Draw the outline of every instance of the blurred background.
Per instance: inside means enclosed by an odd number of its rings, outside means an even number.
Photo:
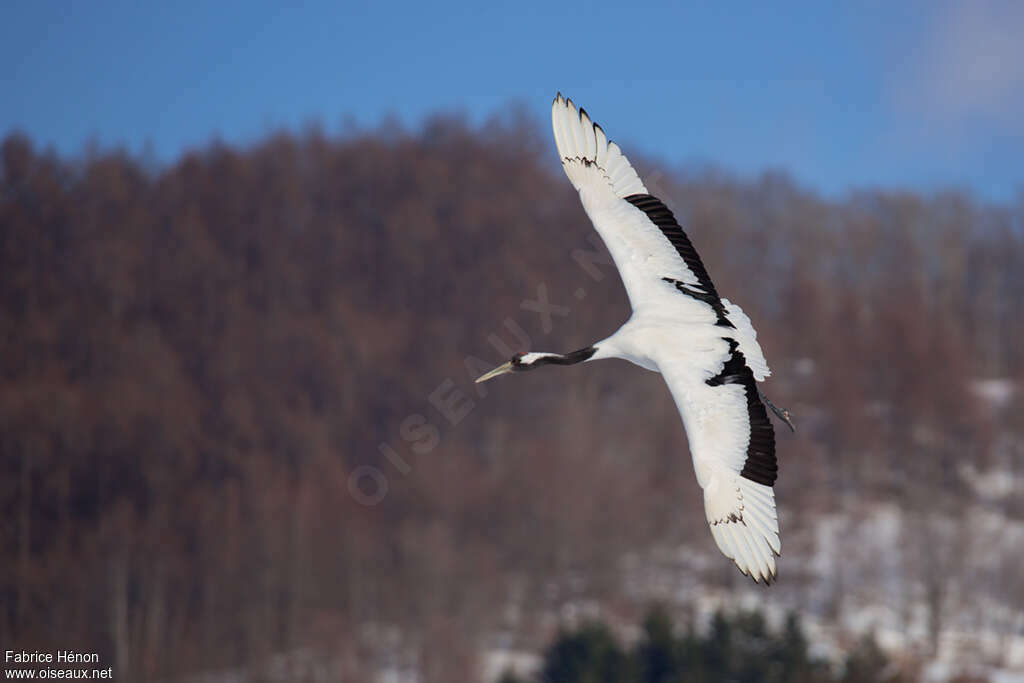
[[[1024,363],[1024,8],[1011,2],[730,5],[363,4],[183,3],[7,3],[0,26],[0,373],[0,641],[5,649],[94,651],[120,681],[472,681],[1024,681],[1024,420],[1019,401]],[[778,431],[780,520],[783,538],[779,583],[765,590],[739,574],[713,547],[677,411],[660,377],[617,360],[474,385],[471,379],[518,349],[573,350],[608,335],[630,314],[624,292],[557,161],[547,116],[556,90],[582,104],[628,154],[649,188],[674,210],[722,292],[749,312],[774,373],[764,391],[794,414],[798,432]]]

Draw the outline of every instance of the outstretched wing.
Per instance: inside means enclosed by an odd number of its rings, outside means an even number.
[[[715,322],[718,317],[713,307],[722,308],[717,294],[696,252],[670,212],[661,201],[650,195],[629,162],[615,143],[608,140],[599,125],[592,123],[587,114],[559,94],[552,106],[553,130],[563,168],[580,195],[584,207],[614,260],[635,312],[658,305],[662,312],[674,309],[683,318]],[[713,306],[709,306],[698,300],[679,296],[682,287],[710,300]]]
[[[563,168],[580,195],[585,210],[611,253],[627,291],[634,313],[652,308],[660,318],[671,317],[682,322],[705,322],[736,330],[735,337],[751,362],[759,380],[769,373],[749,320],[738,307],[721,299],[697,252],[669,209],[648,191],[618,145],[608,140],[602,128],[591,121],[587,113],[559,94],[552,104],[553,131]]]
[[[776,576],[776,558],[782,550],[772,485],[777,477],[774,431],[758,394],[753,373],[748,366],[736,340],[728,338],[710,339],[694,347],[659,354],[656,360],[675,400],[684,424],[698,482],[704,491],[706,515],[714,538],[721,551],[736,563],[740,570],[757,581],[771,582]]]

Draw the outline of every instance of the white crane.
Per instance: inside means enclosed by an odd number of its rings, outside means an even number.
[[[773,406],[755,385],[771,374],[749,318],[740,307],[720,297],[693,246],[669,210],[660,200],[652,196],[620,149],[588,115],[559,93],[552,105],[553,132],[564,171],[579,193],[584,209],[612,255],[626,289],[633,312],[629,320],[611,336],[588,347],[565,354],[538,352],[517,353],[510,361],[478,378],[479,383],[501,374],[528,370],[547,364],[566,365],[607,358],[621,358],[663,375],[678,407],[687,434],[698,483],[704,491],[705,512],[718,548],[745,574],[768,585],[777,575],[776,563],[781,547],[773,487],[777,474],[774,432],[762,400],[793,429],[788,413]]]

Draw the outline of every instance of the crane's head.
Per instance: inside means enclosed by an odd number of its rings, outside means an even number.
[[[594,346],[589,346],[566,354],[535,352],[521,352],[514,355],[510,361],[479,377],[475,382],[479,383],[505,373],[529,370],[546,364],[571,365],[589,360],[596,355],[598,349]]]
[[[551,361],[552,357],[558,357],[558,354],[552,354],[532,352],[518,352],[509,361],[488,372],[476,379],[476,383],[480,383],[503,374],[528,370],[532,369]]]

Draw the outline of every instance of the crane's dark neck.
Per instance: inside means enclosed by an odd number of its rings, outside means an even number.
[[[562,365],[571,365],[586,361],[596,353],[597,349],[593,345],[564,354],[544,354],[532,363],[530,367],[536,367],[549,364]]]

